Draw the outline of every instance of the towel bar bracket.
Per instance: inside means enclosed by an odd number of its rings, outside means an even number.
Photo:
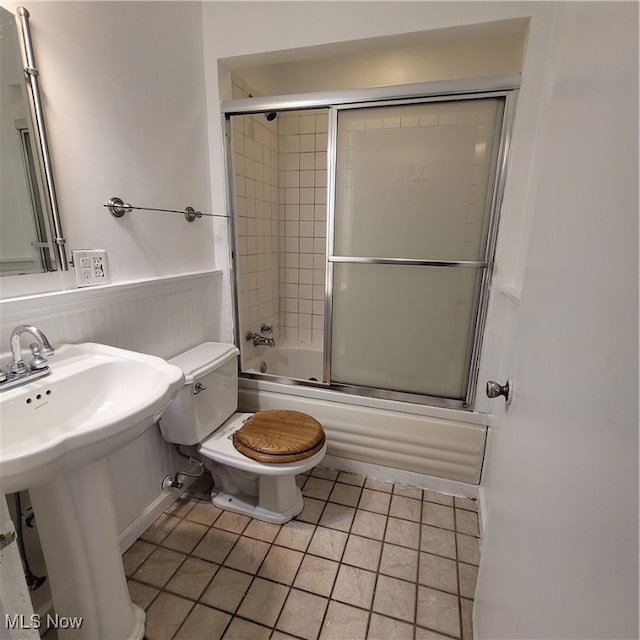
[[[120,218],[134,210],[139,210],[170,213],[182,214],[188,222],[192,222],[204,216],[211,217],[219,217],[228,218],[228,215],[203,213],[188,205],[184,210],[163,209],[154,207],[138,207],[125,202],[120,197],[113,197],[104,205],[115,218]]]

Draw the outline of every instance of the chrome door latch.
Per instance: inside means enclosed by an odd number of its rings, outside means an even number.
[[[513,386],[510,380],[506,380],[506,384],[502,385],[494,381],[488,381],[486,385],[486,394],[488,398],[496,398],[500,396],[504,397],[508,406],[512,400],[513,390]]]

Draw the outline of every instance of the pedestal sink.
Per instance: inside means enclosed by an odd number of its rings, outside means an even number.
[[[135,439],[158,420],[160,414],[183,384],[183,371],[159,358],[95,343],[60,345],[48,360],[52,373],[46,377],[0,393],[0,486],[4,494],[28,489],[36,516],[51,587],[55,611],[61,624],[58,637],[98,640],[142,639],[144,632],[144,611],[131,603],[122,564],[105,457]]]

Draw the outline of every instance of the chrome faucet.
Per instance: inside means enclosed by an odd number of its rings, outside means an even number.
[[[272,347],[275,347],[275,342],[274,338],[270,338],[251,331],[248,331],[245,336],[246,341],[253,341],[254,346],[264,345]]]
[[[12,388],[45,376],[51,373],[45,356],[54,355],[54,350],[44,333],[34,325],[20,325],[11,332],[10,343],[12,360],[6,371],[0,370],[0,390]],[[27,366],[22,358],[21,337],[25,333],[29,334],[38,342],[31,342],[30,347],[32,358]]]

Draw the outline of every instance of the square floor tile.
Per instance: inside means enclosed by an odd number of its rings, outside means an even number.
[[[146,609],[160,592],[157,588],[149,586],[131,579],[130,578],[127,582],[128,589],[132,602],[144,609]]]
[[[393,496],[402,496],[405,498],[412,498],[415,500],[422,500],[422,489],[419,487],[412,487],[411,485],[403,484],[394,484],[393,487]]]
[[[215,506],[209,501],[196,503],[192,509],[186,514],[185,519],[209,526],[211,526],[223,512],[222,510]]]
[[[454,500],[453,496],[430,490],[426,489],[423,492],[423,500],[443,505],[450,506],[454,506]]]
[[[479,536],[479,531],[478,514],[471,511],[456,509],[456,530],[461,533],[473,536]]]
[[[338,482],[334,485],[329,498],[330,502],[352,507],[356,507],[358,504],[362,490],[360,486],[349,485]]]
[[[329,497],[334,485],[333,481],[323,479],[315,477],[309,477],[306,482],[302,490],[303,496],[321,500],[325,500]]]
[[[364,486],[368,489],[390,493],[392,493],[394,486],[392,482],[367,477]]]
[[[164,513],[154,521],[152,525],[141,535],[141,539],[152,544],[160,544],[180,521],[180,519]]]
[[[196,604],[187,617],[178,631],[173,640],[219,640],[223,634],[231,617],[229,614],[200,604]]]
[[[371,640],[413,640],[414,628],[412,624],[393,619],[376,613],[372,613],[369,628],[368,638]]]
[[[162,546],[184,553],[189,553],[193,550],[208,531],[208,526],[187,520],[181,520],[172,530],[162,542]]]
[[[165,589],[183,597],[195,600],[199,598],[219,568],[219,565],[193,557],[187,557],[178,570],[167,584]]]
[[[330,601],[320,635],[320,640],[343,640],[347,638],[350,640],[365,640],[367,637],[367,627],[369,615],[367,611],[360,609],[335,601]],[[386,636],[389,638],[393,636]]]
[[[126,550],[122,557],[124,571],[126,576],[131,576],[140,566],[145,559],[156,549],[155,545],[146,542],[140,539],[139,539]]]
[[[228,628],[224,636],[224,640],[267,640],[271,634],[271,629],[267,627],[239,618],[234,618]]]
[[[249,516],[228,511],[224,511],[216,520],[213,525],[215,528],[220,529],[234,533],[242,533],[249,523],[251,519]]]
[[[315,530],[315,526],[311,523],[301,522],[296,520],[292,520],[281,527],[280,531],[274,540],[274,544],[296,550],[304,552],[307,548]]]
[[[244,571],[248,573],[255,574],[258,570],[270,548],[270,544],[266,542],[243,536],[239,539],[224,561],[224,565],[239,570]]]
[[[423,502],[422,519],[422,523],[450,530],[454,530],[454,511],[452,507],[442,505],[429,502]]]
[[[229,532],[214,528],[211,528],[205,535],[193,551],[192,554],[209,561],[221,564],[224,560],[238,539],[239,535]]]
[[[355,509],[351,507],[331,503],[327,503],[319,523],[322,526],[343,531],[349,531],[355,514]]]
[[[411,549],[387,543],[385,543],[383,547],[379,571],[383,574],[402,579],[416,582],[419,556],[418,550]]]
[[[413,521],[416,522],[420,522],[422,505],[422,501],[394,494],[392,497],[390,506],[389,515],[395,517]]]
[[[331,593],[339,566],[337,562],[328,559],[307,554],[302,561],[294,583],[294,587],[320,595],[328,597]]]
[[[458,559],[460,561],[475,565],[479,565],[480,555],[479,542],[478,538],[457,533],[456,536]]]
[[[478,571],[478,567],[460,562],[458,565],[459,583],[460,595],[464,597],[472,599],[475,597],[475,593]]]
[[[454,531],[446,530],[428,525],[422,525],[421,530],[421,539],[420,550],[454,559],[456,558],[456,540]]]
[[[476,512],[478,511],[477,505],[477,501],[473,499],[464,497],[457,497],[457,495],[454,499],[454,504],[455,508],[468,510]]]
[[[461,606],[462,628],[462,638],[465,640],[473,640],[473,625],[472,621],[473,605],[473,601],[462,598],[460,600]]]
[[[374,592],[376,577],[375,573],[358,568],[341,564],[332,594],[332,599],[363,608],[370,608],[372,601]]]
[[[370,489],[365,488],[362,492],[358,506],[357,508],[383,514],[388,514],[391,498],[391,494],[379,491],[375,491]]]
[[[194,507],[195,503],[190,497],[188,493],[187,493],[180,496],[165,512],[165,514],[177,517],[182,518]]]
[[[234,613],[248,589],[253,579],[251,575],[221,566],[214,578],[200,598],[201,602],[216,608]]]
[[[457,564],[454,560],[426,553],[420,553],[419,583],[424,585],[455,594],[459,593],[458,592]]]
[[[274,545],[269,551],[260,569],[258,575],[264,578],[277,582],[290,585],[293,581],[303,558],[303,552]]]
[[[307,551],[312,554],[333,560],[340,561],[349,535],[345,532],[338,531],[324,527],[318,526],[315,530]]]
[[[346,472],[340,472],[338,476],[337,481],[342,483],[349,484],[362,487],[366,479],[363,475]]]
[[[175,573],[186,557],[185,555],[171,550],[158,547],[144,562],[132,577],[137,580],[158,587],[163,587]]]
[[[238,611],[239,615],[255,622],[268,626],[273,626],[278,618],[281,610],[289,591],[289,587],[259,578],[255,578]]]
[[[384,540],[386,542],[415,549],[418,549],[420,541],[420,527],[419,523],[405,520],[397,518],[389,517]]]
[[[387,517],[381,514],[358,510],[355,515],[350,533],[379,540],[383,540],[387,522]]]
[[[147,610],[145,624],[145,637],[149,640],[170,640],[183,622],[194,605],[194,602],[179,597],[175,595],[162,592],[158,596]]]
[[[376,586],[373,604],[373,611],[389,617],[398,618],[409,623],[413,623],[415,619],[416,587],[415,583],[408,582],[384,575],[379,575]]]
[[[376,540],[355,535],[350,535],[348,539],[342,561],[344,563],[373,571],[377,571],[382,549],[382,543]]]
[[[311,498],[304,498],[304,506],[302,512],[296,516],[296,520],[315,524],[319,521],[326,504],[324,501]]]
[[[276,625],[277,629],[308,640],[313,640],[317,638],[328,603],[328,599],[295,589],[291,589]]]
[[[393,491],[394,495],[420,500],[422,500],[423,492],[421,488],[410,486],[409,485],[395,484]]]
[[[451,594],[429,588],[430,587],[418,586],[418,600],[416,620],[418,625],[460,638],[460,622],[458,598]]]
[[[281,529],[281,525],[266,522],[256,519],[252,519],[250,523],[244,531],[243,535],[247,536],[267,542],[273,542]]]
[[[324,467],[314,467],[311,471],[311,476],[317,477],[330,480],[336,480],[339,474],[337,470]]]

